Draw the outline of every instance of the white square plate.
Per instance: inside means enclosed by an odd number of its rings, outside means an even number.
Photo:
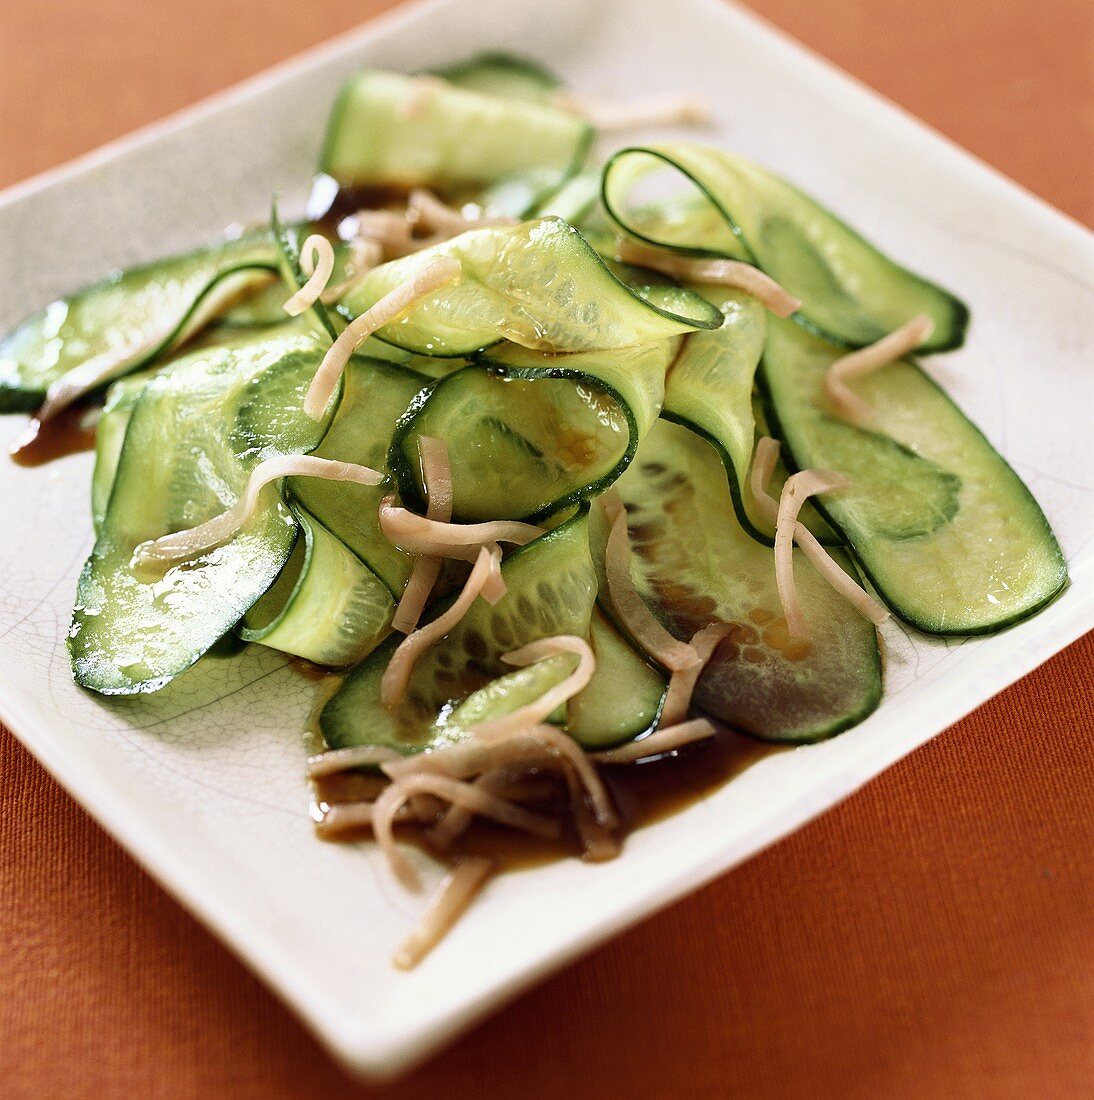
[[[110,703],[83,693],[71,681],[64,643],[77,571],[90,546],[87,455],[31,470],[0,462],[0,713],[20,738],[116,838],[265,977],[351,1068],[378,1077],[406,1068],[546,972],[758,851],[823,811],[1060,649],[1094,623],[1094,513],[1089,460],[1092,248],[1085,231],[740,10],[712,0],[515,3],[511,0],[442,0],[406,8],[176,117],[0,196],[0,328],[109,269],[206,241],[231,222],[263,219],[275,189],[287,210],[302,203],[332,100],[344,77],[365,64],[417,70],[493,46],[532,53],[583,90],[619,99],[655,90],[691,90],[715,106],[719,132],[709,135],[800,182],[896,257],[958,292],[973,308],[972,336],[963,351],[927,363],[1031,485],[1059,535],[1071,567],[1072,587],[1040,616],[999,636],[977,641],[933,641],[887,628],[888,680],[884,703],[868,721],[834,741],[765,758],[707,799],[630,838],[623,858],[597,867],[570,860],[493,881],[451,937],[416,972],[399,974],[388,959],[422,903],[393,886],[374,851],[317,843],[307,818],[301,731],[313,689],[275,653],[257,648],[220,663],[214,691],[202,677],[157,697]],[[14,416],[1,422],[6,438],[21,426]]]

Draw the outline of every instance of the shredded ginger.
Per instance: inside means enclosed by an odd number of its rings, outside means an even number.
[[[637,264],[687,282],[734,287],[750,293],[776,316],[787,318],[801,307],[801,301],[760,269],[748,263],[726,259],[705,259],[682,256],[628,239],[623,239],[616,244],[616,256],[623,262]]]
[[[808,560],[833,589],[854,606],[857,611],[877,626],[889,618],[890,612],[851,578],[827,552],[813,533],[801,521],[796,521],[793,530],[793,537]],[[779,503],[769,494],[768,489],[780,448],[779,442],[771,437],[764,437],[758,440],[750,481],[753,496],[761,512],[773,524],[778,523]]]
[[[669,683],[659,723],[660,727],[669,727],[684,721],[689,710],[695,687],[702,672],[720,642],[732,629],[725,622],[715,622],[697,631],[689,641],[699,658],[698,662],[686,668],[672,672]]]
[[[423,436],[417,441],[427,501],[427,519],[446,523],[451,519],[452,503],[452,478],[446,442],[435,437]],[[415,629],[439,575],[442,559],[436,556],[420,554],[416,558],[409,578],[393,617],[392,628],[407,635]]]
[[[374,486],[382,482],[384,475],[368,467],[352,463],[326,459],[310,455],[281,455],[266,459],[252,470],[243,493],[232,507],[219,515],[195,527],[143,542],[134,549],[133,562],[142,566],[165,565],[189,559],[223,545],[236,536],[254,515],[261,491],[269,484],[289,476],[302,476]]]
[[[697,97],[684,95],[650,97],[626,103],[614,103],[579,95],[566,91],[557,91],[552,97],[552,106],[580,116],[604,132],[661,126],[706,126],[710,121],[710,112],[706,103]]]
[[[932,334],[934,327],[933,319],[921,313],[899,328],[872,344],[843,356],[834,361],[827,370],[824,380],[825,395],[833,410],[842,417],[854,423],[860,423],[868,419],[872,411],[871,405],[849,387],[849,382],[882,368],[909,354]]]
[[[451,606],[437,618],[407,635],[395,650],[381,678],[380,697],[383,706],[390,709],[398,704],[404,696],[416,662],[423,653],[452,630],[468,612],[475,600],[484,590],[491,575],[500,573],[500,552],[488,550],[484,546],[479,552],[474,566],[460,594]]]
[[[631,549],[625,511],[616,494],[608,493],[602,497],[603,505],[611,522],[611,528],[605,551],[605,569],[610,599],[627,632],[648,655],[673,673],[699,664],[699,657],[693,647],[673,637],[652,614],[638,593],[631,577]]]
[[[291,317],[297,317],[319,301],[330,280],[334,270],[335,257],[332,245],[327,238],[319,234],[312,234],[305,239],[301,248],[300,257],[301,268],[308,277],[306,282],[284,303],[283,309]]]
[[[305,398],[304,411],[314,419],[319,419],[327,407],[345,367],[356,348],[377,330],[389,324],[405,311],[443,287],[457,281],[461,273],[460,262],[452,257],[443,257],[432,262],[401,285],[388,293],[346,327],[327,352],[315,375]]]

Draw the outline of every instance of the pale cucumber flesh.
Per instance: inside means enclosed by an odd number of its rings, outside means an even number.
[[[776,742],[807,742],[826,738],[860,721],[876,707],[881,695],[881,664],[875,628],[829,587],[796,550],[795,574],[810,635],[808,642],[790,638],[782,613],[775,583],[773,552],[749,536],[740,526],[730,501],[722,466],[714,447],[683,426],[659,420],[618,485],[627,510],[633,548],[633,577],[650,608],[678,638],[687,640],[699,629],[720,621],[731,628],[699,679],[694,698],[695,708],[753,737]],[[593,545],[601,544],[606,534],[600,518]],[[836,551],[837,561],[848,571],[853,567]]]
[[[923,631],[936,634],[968,635],[994,632],[1033,613],[1057,595],[1067,583],[1066,564],[1046,518],[1025,485],[979,431],[919,366],[904,359],[857,381],[856,390],[874,409],[870,421],[860,429],[841,424],[829,413],[822,390],[824,374],[840,350],[786,322],[771,321],[760,375],[774,420],[796,466],[830,468],[850,476],[852,489],[819,497],[819,508],[846,540],[882,598],[902,618]]]

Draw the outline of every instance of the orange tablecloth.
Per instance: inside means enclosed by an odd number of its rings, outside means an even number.
[[[410,1098],[555,1097],[1079,1097],[1094,1083],[1094,759],[1093,640],[1087,637],[899,765],[818,822],[544,984],[398,1087],[360,1093]],[[229,954],[143,874],[10,737],[0,734],[0,1096],[331,1097],[358,1093],[285,1009]],[[832,0],[755,0],[759,11],[1078,219],[1094,215],[1089,0]],[[311,0],[307,3],[97,0],[10,0],[0,8],[0,185],[12,183],[203,96],[388,7],[376,0]]]

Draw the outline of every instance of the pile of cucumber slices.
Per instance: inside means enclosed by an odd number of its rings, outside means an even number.
[[[96,543],[80,577],[68,642],[76,681],[105,696],[153,692],[189,670],[228,634],[344,673],[320,720],[329,746],[378,745],[409,754],[459,738],[469,724],[516,709],[571,673],[574,659],[564,654],[515,671],[500,656],[536,639],[564,633],[588,639],[598,661],[592,681],[553,717],[581,746],[603,750],[656,729],[669,676],[632,642],[607,599],[603,564],[608,525],[599,497],[614,488],[627,508],[635,587],[657,618],[681,640],[719,620],[731,628],[699,678],[693,710],[764,741],[815,742],[860,722],[880,701],[883,665],[877,631],[795,550],[795,574],[809,639],[789,635],[776,588],[772,523],[757,509],[748,478],[757,437],[778,437],[787,469],[837,470],[852,487],[818,497],[800,517],[848,573],[863,580],[907,626],[931,635],[978,635],[1000,630],[1045,607],[1068,583],[1064,560],[1046,518],[1021,480],[923,368],[904,358],[855,383],[873,411],[867,423],[847,422],[825,403],[824,374],[848,350],[871,344],[921,313],[934,323],[922,355],[960,347],[969,313],[955,296],[897,264],[797,188],[740,156],[688,141],[623,147],[592,168],[596,128],[559,100],[557,81],[533,63],[486,54],[442,72],[413,76],[368,70],[349,81],[334,108],[318,171],[338,184],[340,203],[401,211],[410,188],[426,188],[454,209],[490,214],[477,226],[355,274],[352,219],[279,220],[191,253],[122,272],[45,307],[0,341],[0,412],[36,411],[84,377],[83,400],[102,398],[91,500]],[[379,679],[401,637],[390,625],[414,559],[384,538],[377,511],[385,495],[425,511],[418,439],[444,439],[452,470],[454,523],[520,518],[540,524],[546,533],[504,556],[505,597],[493,606],[482,600],[417,662],[405,700],[390,710],[380,704]],[[263,490],[259,510],[231,541],[157,573],[133,559],[138,544],[203,522],[232,506],[263,459],[305,453],[369,466],[387,475],[378,487],[292,476]],[[323,417],[305,415],[304,396],[333,339],[356,317],[442,256],[459,261],[460,280],[415,304],[357,348]],[[790,318],[775,317],[745,290],[680,281],[618,259],[621,239],[677,257],[727,258],[756,266],[802,302]],[[291,320],[281,306],[302,283],[300,247],[315,232],[331,238],[344,294]],[[463,565],[448,564],[425,617],[435,618],[460,589]]]

